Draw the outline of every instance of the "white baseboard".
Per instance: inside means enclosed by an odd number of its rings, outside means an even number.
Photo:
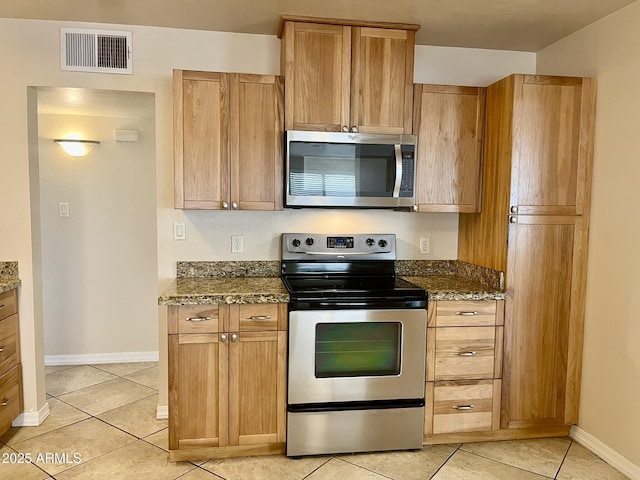
[[[157,407],[157,411],[156,416],[157,420],[167,420],[169,415],[168,405],[158,405]]]
[[[35,412],[26,412],[22,413],[12,421],[12,427],[19,427],[40,426],[49,415],[50,413],[50,409],[47,401],[39,411]]]
[[[610,465],[632,480],[640,480],[640,467],[634,464],[590,434],[583,430],[579,426],[571,426],[570,437],[601,458]]]
[[[125,352],[109,353],[89,354],[67,355],[45,355],[44,361],[46,366],[77,365],[120,363],[151,362],[155,362],[159,361],[159,351],[151,351],[149,352]]]

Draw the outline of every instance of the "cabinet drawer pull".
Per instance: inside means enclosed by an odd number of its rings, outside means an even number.
[[[457,310],[456,315],[463,316],[474,316],[478,315],[478,312],[476,311],[458,311]]]
[[[5,398],[0,405],[0,406],[4,407],[8,405],[11,400],[11,398],[9,398],[5,397]]]
[[[452,406],[452,409],[459,410],[471,410],[476,406],[472,404],[470,405],[456,405]]]
[[[469,357],[475,356],[477,352],[473,351],[468,351],[464,352],[454,352],[454,355],[458,356]]]
[[[210,317],[186,317],[185,319],[186,321],[197,322],[206,321],[210,321],[214,318]]]
[[[272,316],[270,315],[254,315],[250,316],[247,316],[246,319],[251,320],[268,320],[272,318]]]

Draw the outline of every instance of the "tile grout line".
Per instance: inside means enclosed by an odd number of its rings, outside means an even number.
[[[328,463],[331,459],[336,458],[336,456],[335,455],[331,455],[328,459],[316,468],[312,470],[309,474],[305,475],[301,480],[303,480],[309,478],[309,476],[316,472],[316,471]],[[295,457],[292,458],[295,460]]]
[[[563,465],[568,455],[570,449],[574,442],[574,441],[572,438],[571,440],[563,458],[553,478],[556,479],[557,479],[559,475]]]
[[[341,457],[336,457],[337,460],[343,461],[343,462],[370,472],[388,479],[393,480],[392,478],[384,474],[363,466],[350,462],[347,460]]]
[[[459,444],[458,446],[436,470],[429,478],[429,479],[433,479],[438,473],[449,461],[461,448],[463,444]]]
[[[476,456],[487,460],[496,463],[512,468],[531,474],[536,475],[542,478],[547,479],[553,480],[555,478],[528,470],[524,468],[508,464],[503,462],[499,460],[493,459],[488,457],[464,450],[461,450],[468,454]]]

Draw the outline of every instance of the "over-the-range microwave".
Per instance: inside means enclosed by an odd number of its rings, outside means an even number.
[[[415,205],[415,176],[417,137],[413,135],[370,134],[305,131],[286,131],[285,207],[332,207],[413,209]]]

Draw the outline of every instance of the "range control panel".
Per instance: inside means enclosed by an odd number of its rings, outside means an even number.
[[[395,260],[395,234],[340,234],[284,233],[282,237],[282,260],[288,260],[306,258],[315,255],[326,258],[332,256],[339,258],[357,256],[357,259],[368,259],[372,258],[388,260]]]

